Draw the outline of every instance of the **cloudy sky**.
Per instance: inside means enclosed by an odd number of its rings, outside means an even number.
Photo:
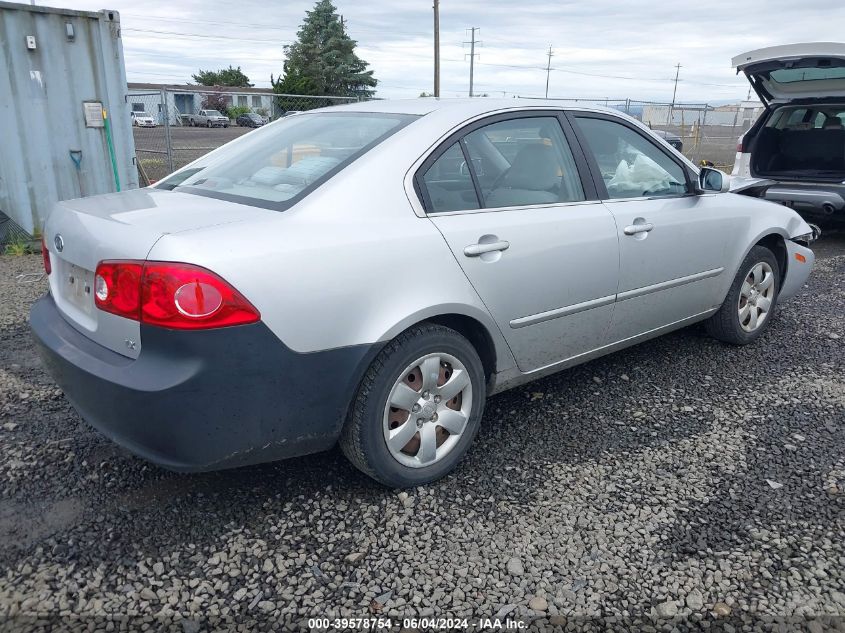
[[[729,67],[732,55],[763,46],[806,41],[839,41],[845,19],[845,3],[814,0],[676,0],[670,4],[637,0],[441,0],[442,96],[466,96],[468,91],[470,27],[479,27],[475,75],[476,91],[496,96],[542,96],[545,91],[547,52],[552,45],[549,96],[670,101],[677,63],[681,63],[678,101],[728,100],[746,98],[749,84]],[[270,74],[282,71],[283,45],[292,41],[307,9],[314,5],[311,0],[62,0],[44,3],[81,9],[115,9],[121,12],[128,81],[185,84],[196,70],[239,65],[257,87],[269,87]],[[432,0],[334,0],[351,36],[359,42],[359,55],[369,62],[379,82],[378,97],[413,97],[432,89]]]

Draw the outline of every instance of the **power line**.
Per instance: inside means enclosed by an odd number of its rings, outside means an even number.
[[[523,64],[505,64],[477,61],[478,64],[494,67],[530,70],[542,70],[548,73],[554,71],[593,77],[631,81],[668,81],[685,82],[689,84],[719,87],[736,87],[739,83],[735,84],[715,83],[676,78],[666,78],[632,77],[575,70],[570,67],[550,66],[550,62],[546,67]],[[131,27],[123,27],[124,31],[150,34],[156,36],[177,36],[190,38],[211,39],[222,39],[234,41],[280,44],[290,43],[290,40],[249,38],[220,35],[199,34],[181,31],[167,31],[155,29],[146,29]],[[263,27],[257,24],[239,23],[232,24],[228,23],[209,21],[192,20],[189,22],[201,22],[209,24],[251,26],[276,29],[281,27]],[[441,61],[460,62],[464,60],[441,58]],[[379,46],[368,46],[364,47],[378,50]],[[152,53],[142,53],[146,55],[152,55]],[[185,57],[180,55],[173,58]]]
[[[121,13],[121,17],[129,17],[141,20],[150,20],[172,22],[179,22],[189,24],[204,24],[231,27],[239,27],[275,31],[279,31],[290,33],[295,30],[289,27],[274,26],[266,24],[245,22],[232,22],[209,20],[195,19],[175,18],[127,13]],[[355,29],[348,29],[349,20],[344,17],[344,24],[345,22],[348,35],[350,30],[359,31],[366,31],[383,35],[384,29],[379,27],[363,26],[356,24]],[[417,31],[403,31],[400,33],[394,33],[394,35],[406,36],[410,35],[427,37],[431,34]]]
[[[146,33],[157,35],[162,35],[209,39],[217,39],[234,40],[244,42],[257,42],[279,44],[289,43],[288,42],[276,39],[261,39],[237,37],[218,35],[212,35],[189,33],[174,31],[166,31],[151,29],[130,28],[124,27],[122,31]]]

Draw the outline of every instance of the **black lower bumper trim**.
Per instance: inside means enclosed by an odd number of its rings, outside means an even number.
[[[168,468],[183,471],[207,471],[269,461],[325,450],[335,443],[360,380],[380,345],[364,345],[303,354],[290,350],[262,323],[203,331],[180,331],[141,326],[142,352],[137,360],[128,359],[91,341],[67,323],[48,294],[34,304],[30,317],[35,340],[45,365],[82,417],[104,434],[137,455]]]

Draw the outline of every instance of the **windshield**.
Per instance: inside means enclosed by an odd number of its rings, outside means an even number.
[[[216,110],[207,110],[205,111],[207,116],[222,116],[220,112]]]
[[[133,114],[137,117],[149,117],[150,115],[148,113],[144,112],[134,112]]]
[[[410,115],[371,113],[325,113],[301,114],[263,127],[165,179],[158,184],[158,188],[181,191],[281,210],[290,206],[365,152],[417,117]]]

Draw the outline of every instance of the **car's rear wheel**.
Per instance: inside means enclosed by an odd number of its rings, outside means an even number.
[[[484,370],[478,354],[470,342],[454,330],[434,324],[424,324],[411,328],[389,343],[378,355],[366,373],[341,436],[340,445],[345,455],[357,468],[385,485],[402,488],[420,485],[440,478],[453,470],[466,452],[478,429],[483,410],[486,391]]]
[[[734,280],[730,290],[720,310],[709,319],[706,325],[709,333],[719,340],[736,345],[744,345],[752,342],[761,336],[770,324],[775,312],[780,281],[780,273],[777,258],[768,248],[758,245],[753,248],[743,262]]]

